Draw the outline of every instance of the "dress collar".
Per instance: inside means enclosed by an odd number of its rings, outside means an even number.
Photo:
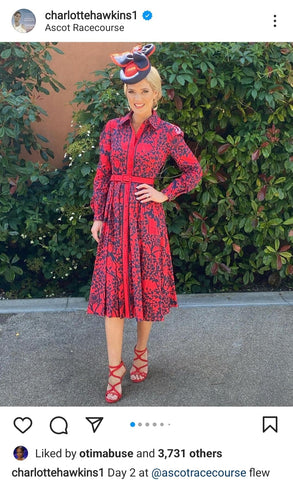
[[[153,109],[152,115],[146,119],[145,123],[148,124],[150,124],[153,128],[157,129],[162,121],[155,111]],[[125,115],[125,116],[120,118],[120,124],[123,124],[131,120],[133,114],[132,110]]]

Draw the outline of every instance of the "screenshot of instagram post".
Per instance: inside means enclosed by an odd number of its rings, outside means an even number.
[[[23,4],[13,1],[2,6],[0,37],[0,426],[0,478],[6,480],[17,478],[96,478],[129,480],[169,478],[261,478],[288,480],[292,477],[291,444],[293,417],[293,6],[285,2],[193,2],[139,4],[135,2],[28,2]]]

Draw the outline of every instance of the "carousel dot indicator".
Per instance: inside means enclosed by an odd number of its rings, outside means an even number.
[[[155,422],[150,423],[150,422],[141,423],[143,422],[134,423],[136,422],[132,421],[131,423],[130,421],[130,426],[133,427],[143,427],[141,426],[148,427],[152,426],[155,427],[159,427],[157,426],[163,427],[168,425],[169,426],[172,424],[166,424],[162,422],[159,423]]]

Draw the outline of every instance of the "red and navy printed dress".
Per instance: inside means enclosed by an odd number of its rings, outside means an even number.
[[[144,183],[151,184],[162,169],[168,156],[172,156],[183,173],[177,178],[163,191],[170,200],[193,189],[200,180],[202,173],[199,163],[184,141],[182,131],[176,126],[161,120],[155,112],[144,122],[136,134],[130,122],[132,111],[124,117],[111,120],[107,123],[100,137],[100,158],[94,182],[94,191],[91,203],[95,219],[104,221],[103,227],[97,250],[87,313],[110,317],[131,318],[135,317],[138,321],[162,321],[171,308],[178,306],[176,296],[170,250],[163,206],[161,203],[152,202],[140,203],[134,195],[137,185]]]

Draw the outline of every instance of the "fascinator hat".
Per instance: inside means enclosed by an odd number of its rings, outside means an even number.
[[[112,61],[117,65],[121,67],[120,77],[123,82],[127,84],[134,84],[139,82],[147,76],[151,69],[151,64],[148,57],[155,51],[155,46],[152,44],[148,44],[144,46],[137,46],[133,48],[131,52],[125,52],[121,54],[112,54],[111,57]]]

